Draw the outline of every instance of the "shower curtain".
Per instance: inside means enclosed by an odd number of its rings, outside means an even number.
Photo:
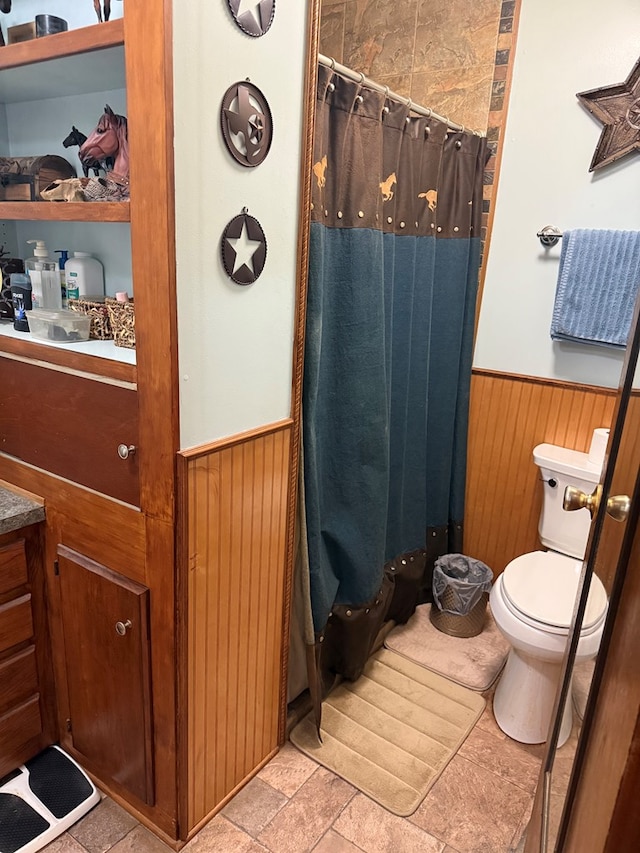
[[[420,601],[430,600],[432,567],[436,556],[462,550],[466,439],[472,341],[479,265],[483,170],[487,155],[485,139],[467,132],[452,132],[442,122],[410,116],[408,107],[320,65],[318,79],[303,398],[300,561],[311,604],[306,628],[307,658],[315,672],[357,678],[385,620],[406,621]],[[323,688],[315,677],[309,683],[316,696]]]

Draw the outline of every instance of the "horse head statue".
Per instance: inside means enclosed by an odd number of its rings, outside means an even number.
[[[83,166],[91,167],[96,162],[103,162],[113,158],[113,169],[106,174],[112,179],[121,183],[127,183],[129,179],[129,167],[127,121],[126,117],[114,113],[110,106],[106,105],[103,114],[100,118],[96,127],[82,144],[79,149],[78,155]]]

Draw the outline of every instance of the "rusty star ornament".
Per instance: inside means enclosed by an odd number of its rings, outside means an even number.
[[[640,150],[640,58],[636,63],[625,82],[618,84],[577,93],[579,100],[593,116],[601,122],[604,126],[589,169],[591,171],[601,168],[619,159],[634,150]]]

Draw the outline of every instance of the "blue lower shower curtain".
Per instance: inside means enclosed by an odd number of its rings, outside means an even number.
[[[420,601],[430,600],[432,563],[441,554],[462,550],[468,402],[479,260],[483,170],[486,159],[486,141],[470,132],[452,132],[443,122],[411,116],[407,106],[321,66],[318,80],[303,397],[303,511],[306,524],[301,546],[308,569],[313,636],[306,639],[318,669],[356,679],[385,620],[406,621]]]

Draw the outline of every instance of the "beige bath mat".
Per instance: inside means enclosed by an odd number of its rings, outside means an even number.
[[[509,645],[499,632],[488,607],[486,621],[482,633],[472,638],[459,638],[442,633],[431,624],[429,614],[432,604],[419,605],[407,624],[393,629],[385,639],[386,647],[435,672],[461,685],[480,692],[487,690],[494,682],[504,666],[509,649]]]
[[[393,813],[406,817],[414,812],[442,771],[458,749],[483,711],[486,702],[478,694],[465,689],[384,648],[371,657],[357,682],[342,682],[323,703],[322,720],[322,745],[317,739],[313,714],[309,714],[291,732],[290,739],[302,752],[340,776]]]

